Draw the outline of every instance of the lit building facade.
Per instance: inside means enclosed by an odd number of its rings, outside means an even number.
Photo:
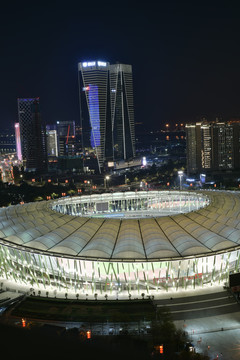
[[[212,156],[213,152],[212,151],[213,143],[212,132],[212,128],[211,124],[203,123],[201,126],[201,165],[202,171],[204,170],[206,171],[211,169],[212,167]]]
[[[135,155],[135,140],[134,119],[133,98],[132,69],[131,65],[115,64],[111,66],[108,62],[98,61],[83,62],[78,64],[79,81],[80,115],[82,131],[82,143],[83,149],[94,149],[98,163],[99,172],[101,172],[104,166],[107,161],[122,160],[132,159]]]
[[[133,158],[135,155],[135,135],[134,116],[133,93],[132,68],[131,65],[115,64],[110,66],[111,107],[113,136],[113,156],[114,160],[127,160]]]
[[[97,158],[99,173],[104,165],[106,151],[107,152],[111,152],[112,145],[111,126],[110,98],[109,77],[109,63],[100,61],[93,61],[89,62],[78,63],[79,85],[80,107],[80,118],[82,130],[83,148],[88,149],[93,148]]]
[[[240,151],[240,122],[221,122],[223,121],[208,122],[206,120],[193,124],[186,124],[187,156],[187,168],[188,174],[198,174],[202,172],[236,170],[240,169],[240,163],[239,159]]]
[[[213,139],[215,139],[215,146],[213,146],[213,169],[225,170],[229,170],[234,169],[235,165],[234,160],[235,155],[234,152],[234,128],[232,124],[219,122],[212,124]]]
[[[47,149],[47,153],[48,157],[57,157],[58,155],[58,148],[57,135],[57,131],[55,130],[48,130],[46,131]]]
[[[2,132],[0,135],[0,154],[8,154],[15,153],[16,151],[16,139],[14,134],[9,131],[5,131],[7,132]]]
[[[75,154],[75,122],[73,121],[57,121],[56,127],[57,129],[58,149],[58,155],[61,156],[74,156]]]
[[[188,173],[193,174],[197,173],[201,167],[201,139],[200,135],[201,127],[201,123],[196,123],[198,124],[186,124],[185,128],[186,134],[187,148],[186,146],[187,158],[187,167]]]
[[[20,131],[22,159],[23,159],[25,166],[27,170],[45,170],[47,167],[47,161],[46,138],[46,131],[45,126],[42,121],[40,113],[40,105],[39,98],[18,98],[18,114]]]

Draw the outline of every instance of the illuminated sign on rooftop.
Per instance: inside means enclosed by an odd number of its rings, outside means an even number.
[[[84,67],[96,66],[96,62],[94,61],[90,61],[92,62],[83,62],[82,65]]]
[[[103,67],[107,66],[107,63],[106,62],[98,61],[97,64],[98,62],[98,66],[103,66]]]
[[[83,62],[82,65],[83,67],[87,67],[96,66],[96,61],[91,61],[89,62]],[[107,65],[107,63],[102,61],[97,61],[97,65],[101,67],[106,67]]]

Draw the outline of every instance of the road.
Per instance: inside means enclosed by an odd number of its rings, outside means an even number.
[[[188,333],[197,351],[209,355],[210,359],[233,360],[240,360],[240,306],[232,295],[226,290],[218,288],[216,292],[212,292],[201,294],[179,297],[172,297],[171,298],[153,301],[158,308],[165,307],[169,308],[174,322],[177,328],[184,330]]]

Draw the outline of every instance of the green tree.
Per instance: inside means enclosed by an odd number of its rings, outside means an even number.
[[[168,309],[164,307],[165,308],[156,308],[156,319],[152,323],[152,347],[162,344],[164,349],[165,359],[171,359],[178,352],[184,349],[184,345],[187,340],[185,333],[181,330],[176,329],[175,324],[173,323],[171,315]]]
[[[18,166],[13,166],[13,174],[14,182],[15,184],[19,184],[20,180],[21,180],[20,176],[20,172]]]

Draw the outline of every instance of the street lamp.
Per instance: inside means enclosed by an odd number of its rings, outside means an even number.
[[[178,171],[178,173],[180,184],[179,188],[181,191],[182,187],[182,183],[181,179],[182,181],[183,171],[179,170],[181,171]]]

